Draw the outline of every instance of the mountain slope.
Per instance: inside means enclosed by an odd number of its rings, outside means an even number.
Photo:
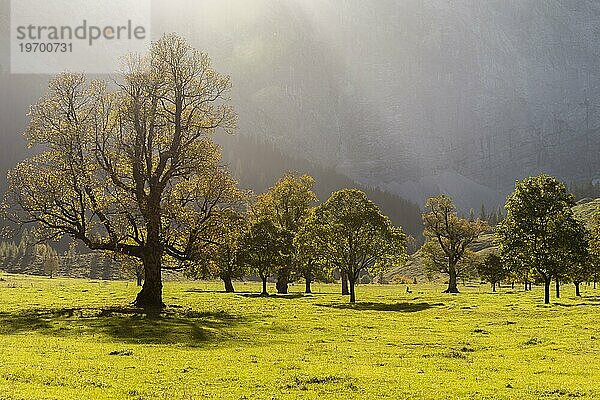
[[[253,1],[251,7],[246,0],[181,0],[176,2],[157,0],[154,4],[153,35],[176,31],[211,56],[218,70],[232,75],[232,99],[238,112],[240,133],[274,144],[286,154],[300,154],[309,161],[335,170],[368,187],[379,188],[423,204],[426,195],[438,190],[454,192],[463,211],[485,205],[493,210],[517,179],[544,171],[568,182],[596,179],[600,173],[600,29],[600,3],[594,0],[428,0],[393,0]],[[1,175],[25,153],[21,137],[28,105],[41,95],[46,77],[22,77],[0,74],[0,124],[2,149]],[[7,65],[7,42],[0,47],[0,64]],[[7,19],[8,1],[0,0],[0,19]]]

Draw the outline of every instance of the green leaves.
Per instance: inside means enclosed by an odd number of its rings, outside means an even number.
[[[261,278],[265,278],[271,275],[275,271],[276,267],[282,265],[287,257],[286,248],[288,241],[284,231],[276,226],[270,218],[262,217],[252,223],[248,231],[243,235],[241,239],[237,257],[239,262],[251,270],[256,271]]]
[[[527,275],[527,271],[533,269],[546,283],[546,292],[551,279],[563,279],[575,272],[575,266],[587,257],[587,243],[585,226],[575,218],[572,208],[575,204],[573,196],[567,192],[566,186],[553,177],[546,175],[527,178],[517,183],[515,190],[508,198],[506,204],[507,216],[504,221],[497,226],[496,234],[499,242],[501,255],[510,267],[520,275]],[[550,300],[547,292],[546,303]]]
[[[567,192],[566,186],[554,178],[547,175],[527,178],[517,183],[515,190],[508,198],[506,203],[507,217],[498,227],[497,231],[501,252],[505,258],[516,258],[522,264],[535,269],[544,279],[565,274],[569,265],[577,261],[577,257],[585,247],[585,233],[583,225],[575,219],[571,208],[574,204],[573,196]]]
[[[227,169],[221,166],[219,147],[209,137],[218,130],[230,132],[235,128],[235,115],[229,103],[228,92],[231,86],[229,77],[218,74],[212,67],[208,56],[198,51],[176,35],[166,35],[154,42],[146,56],[129,56],[124,72],[114,86],[90,79],[82,74],[63,73],[51,79],[47,93],[30,110],[31,121],[25,133],[29,146],[36,146],[36,156],[22,162],[9,173],[9,188],[4,209],[11,220],[20,223],[35,223],[39,239],[59,239],[65,235],[80,240],[92,249],[114,251],[138,258],[149,252],[161,253],[158,257],[174,265],[190,260],[191,254],[198,246],[212,240],[212,218],[223,210],[240,209],[248,195],[241,191]]]
[[[330,268],[336,268],[348,274],[351,283],[355,282],[363,271],[369,271],[372,275],[402,263],[406,261],[406,237],[401,229],[392,226],[390,220],[381,213],[379,209],[362,191],[355,189],[347,189],[336,192],[324,203],[316,208],[301,231],[298,241],[302,241],[303,245],[308,247],[311,253],[326,260]]]
[[[425,228],[424,233],[428,240],[423,248],[423,252],[428,270],[441,272],[450,275],[448,292],[458,292],[456,285],[456,279],[460,274],[465,275],[474,270],[474,254],[468,250],[468,246],[482,233],[488,229],[488,225],[480,220],[470,221],[458,216],[452,199],[445,195],[429,198],[426,203],[426,212],[422,215]]]
[[[253,212],[256,217],[268,217],[272,219],[273,223],[282,229],[286,229],[293,233],[297,232],[302,222],[308,214],[310,207],[318,200],[312,188],[315,183],[314,179],[308,175],[297,175],[289,173],[281,178],[278,182],[265,193],[259,196],[256,203],[253,208]]]
[[[484,279],[494,285],[499,282],[503,280],[508,274],[508,270],[502,260],[499,254],[492,252],[485,255],[481,261],[477,266],[477,271],[480,277]]]

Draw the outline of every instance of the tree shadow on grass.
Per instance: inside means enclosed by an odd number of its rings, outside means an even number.
[[[208,289],[191,288],[189,289],[184,290],[185,293],[228,293],[224,290],[210,289]]]
[[[399,312],[417,312],[426,310],[431,308],[444,306],[444,303],[437,303],[433,304],[427,303],[386,303],[364,302],[360,302],[358,303],[341,303],[317,304],[317,306],[339,309],[345,309],[363,311],[376,311]]]
[[[74,308],[32,309],[13,312],[0,312],[0,335],[5,335],[29,332],[37,332],[51,336],[88,335],[88,336],[103,335],[115,340],[132,344],[181,344],[195,347],[211,342],[220,342],[231,339],[227,333],[227,329],[242,322],[241,318],[222,311],[201,312],[192,310],[166,310],[157,315],[146,314],[143,310],[133,308],[112,307],[99,309],[93,308]]]
[[[600,302],[600,296],[582,296],[581,298],[584,300],[592,302]]]
[[[569,304],[565,303],[555,302],[554,305],[562,307],[576,307],[587,306],[596,307],[600,306],[600,303],[593,302],[585,303],[579,303]]]
[[[296,299],[306,297],[310,297],[312,294],[295,293],[283,294],[273,294],[265,295],[258,293],[234,293],[238,296],[249,298],[258,298],[281,299]]]

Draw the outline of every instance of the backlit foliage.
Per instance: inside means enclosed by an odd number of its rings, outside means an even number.
[[[142,259],[146,269],[146,283],[154,285],[152,297],[160,295],[160,266],[177,267],[182,262],[190,261],[195,249],[210,240],[207,227],[214,215],[224,209],[235,208],[244,196],[227,170],[220,165],[221,153],[209,136],[218,131],[233,132],[237,120],[226,96],[231,86],[229,78],[214,71],[207,55],[192,48],[182,39],[174,35],[167,35],[154,43],[146,56],[130,56],[116,87],[78,74],[63,73],[50,81],[48,92],[30,111],[31,122],[24,135],[37,154],[21,163],[8,174],[9,186],[5,207],[9,218],[20,223],[35,223],[35,233],[41,239],[59,239],[65,235],[84,243],[91,249],[114,251]]]

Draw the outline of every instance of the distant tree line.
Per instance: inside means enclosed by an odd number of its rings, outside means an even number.
[[[24,228],[18,241],[10,240],[0,241],[0,269],[8,272],[35,275],[44,275],[51,278],[56,276],[97,279],[120,279],[137,278],[138,285],[142,286],[143,278],[143,267],[133,259],[124,257],[118,257],[109,252],[89,252],[81,253],[77,251],[75,243],[65,246],[54,246],[49,243],[40,243],[33,234]],[[64,252],[57,251],[60,247],[65,248]]]
[[[24,230],[18,243],[11,241],[0,241],[0,269],[8,264],[19,264],[21,272],[29,272],[29,268],[31,264],[37,263],[41,268],[40,272],[52,278],[58,270],[60,266],[60,258],[57,252],[53,247],[46,243],[38,243],[33,236],[26,230]]]
[[[487,223],[491,226],[495,226],[499,223],[504,219],[505,215],[501,206],[498,206],[495,211],[488,212],[486,209],[485,204],[482,204],[480,210],[479,214],[478,219]],[[469,215],[469,220],[473,222],[476,218],[474,209],[471,209]]]

